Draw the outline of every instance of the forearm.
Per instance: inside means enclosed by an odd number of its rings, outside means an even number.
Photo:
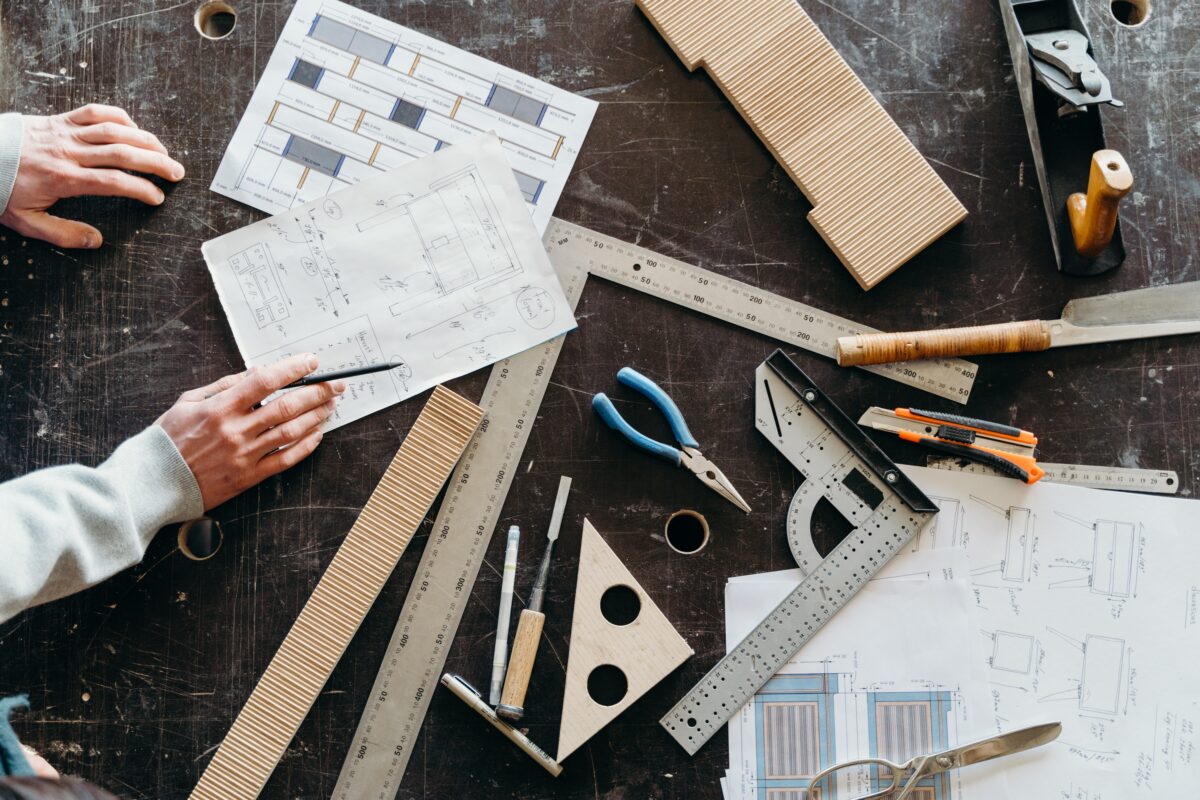
[[[23,127],[20,113],[0,114],[0,215],[6,210],[15,182],[21,154]]]
[[[95,468],[73,465],[42,470],[0,485],[0,545],[4,550],[0,563],[0,623],[30,606],[44,603],[87,588],[140,561],[153,535],[163,526],[202,515],[203,505],[197,482],[173,442],[162,429],[154,425],[118,447],[107,461]]]

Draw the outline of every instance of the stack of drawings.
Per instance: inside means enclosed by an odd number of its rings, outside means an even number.
[[[914,468],[905,468],[942,509],[937,518],[730,721],[730,768],[722,784],[727,800],[810,800],[809,779],[824,766],[864,756],[899,761],[1037,722],[1062,721],[1064,731],[1056,742],[1035,750],[925,781],[913,796],[930,800],[1009,798],[1093,800],[1103,797],[1140,798],[1193,796],[1190,780],[1200,718],[1200,688],[1179,664],[1195,664],[1200,656],[1200,543],[1189,517],[1189,501],[1044,484],[1029,487],[1008,479]],[[799,582],[798,570],[732,579],[726,589],[727,648],[731,648]],[[833,792],[836,797],[856,797],[887,785],[891,777],[874,767],[845,775]]]

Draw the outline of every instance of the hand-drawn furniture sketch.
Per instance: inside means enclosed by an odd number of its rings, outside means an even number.
[[[1035,535],[1036,517],[1029,508],[1017,506],[1003,508],[972,494],[971,499],[988,509],[1004,517],[1007,521],[1007,530],[1003,556],[1000,561],[973,568],[970,573],[974,576],[999,574],[1003,580],[1012,583],[1023,583],[1030,578],[1033,551],[1036,540]]]
[[[407,195],[383,201],[381,210],[356,222],[356,229],[361,233],[382,225],[406,225],[422,248],[422,268],[402,276],[397,282],[404,298],[389,307],[393,315],[400,316],[415,307],[466,288],[479,288],[522,271],[522,267],[506,232],[499,223],[494,201],[473,165],[431,185],[429,193],[414,197]]]
[[[1136,571],[1137,551],[1143,539],[1144,530],[1140,523],[1102,519],[1090,521],[1057,511],[1056,515],[1091,531],[1093,535],[1092,557],[1090,563],[1080,563],[1054,564],[1055,570],[1082,571],[1084,575],[1077,575],[1050,583],[1052,588],[1088,587],[1092,593],[1102,595],[1112,599],[1125,599],[1136,595]]]
[[[1027,675],[1032,672],[1037,643],[1036,639],[1030,635],[1007,631],[998,630],[993,632],[981,631],[993,645],[988,661],[992,669]]]
[[[953,498],[930,496],[931,500],[937,505],[940,511],[927,526],[914,537],[909,548],[911,552],[957,547],[961,546],[961,537],[965,512],[960,501]]]
[[[762,745],[757,754],[758,800],[789,800],[793,798],[830,800],[838,795],[836,788],[825,794],[819,789],[809,789],[809,779],[822,769],[842,759],[871,756],[902,763],[915,755],[949,748],[954,692],[943,690],[900,692],[851,689],[850,676],[833,673],[776,675],[758,692],[753,700],[755,722]],[[912,797],[927,800],[951,800],[950,778],[944,774],[923,780]],[[878,791],[892,780],[887,770],[873,765],[868,770],[869,791]],[[847,736],[868,743],[869,753],[837,753],[837,743]]]
[[[1082,654],[1077,686],[1061,690],[1039,697],[1039,702],[1050,702],[1075,699],[1081,714],[1113,717],[1123,713],[1122,699],[1128,694],[1124,689],[1127,661],[1125,640],[1113,637],[1089,634],[1081,641],[1053,628],[1047,628],[1050,632]]]
[[[260,243],[229,257],[229,267],[235,273],[244,298],[260,329],[290,316],[291,301],[281,283],[277,267],[267,243]]]

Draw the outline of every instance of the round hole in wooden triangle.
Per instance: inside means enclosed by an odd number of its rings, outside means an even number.
[[[557,759],[569,755],[689,657],[693,651],[587,519],[584,520]],[[624,677],[625,691],[619,695],[615,672]]]

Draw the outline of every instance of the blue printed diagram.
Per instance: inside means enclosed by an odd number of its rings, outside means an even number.
[[[282,81],[272,86],[272,97],[256,119],[244,118],[241,127],[252,126],[257,132],[231,187],[215,187],[252,196],[259,207],[277,212],[344,188],[373,175],[485,132],[494,132],[503,142],[521,192],[533,211],[537,208],[548,182],[564,183],[579,144],[572,138],[591,115],[573,107],[578,100],[549,86],[376,18],[355,15],[339,4],[323,4],[311,20]]]
[[[839,674],[818,673],[775,676],[753,698],[757,742],[758,800],[835,800],[840,789],[852,798],[883,789],[891,782],[891,775],[878,766],[864,767],[840,778],[839,785],[832,788],[810,788],[810,779],[828,765],[853,758],[880,757],[900,764],[915,755],[934,752],[951,747],[955,693],[943,690],[917,691],[867,691],[842,689],[847,677]],[[952,800],[950,776],[944,773],[923,780],[911,796],[919,800]],[[850,742],[866,743],[870,752],[837,752]]]

